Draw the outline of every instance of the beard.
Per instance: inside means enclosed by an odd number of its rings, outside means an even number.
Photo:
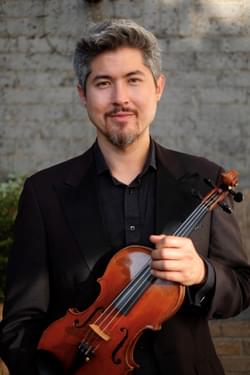
[[[139,139],[142,134],[147,130],[147,126],[141,129],[138,119],[138,112],[133,109],[118,106],[105,114],[106,124],[105,126],[101,126],[96,122],[94,117],[92,116],[90,112],[88,113],[90,121],[93,123],[97,130],[99,132],[107,139],[110,144],[119,148],[124,149],[132,144]],[[121,124],[122,123],[116,123],[113,121],[109,122],[112,115],[118,112],[130,112],[134,113],[135,117],[135,121],[131,126],[125,123]]]
[[[117,125],[111,124],[111,126],[107,125],[107,127],[103,133],[103,134],[110,143],[115,146],[121,148],[125,148],[133,143],[139,136],[139,132],[137,120],[136,121],[134,129],[123,129],[126,128],[126,124],[115,124]],[[111,116],[114,115],[119,112],[125,112],[134,113],[136,119],[138,114],[136,110],[123,106],[117,105],[119,106],[116,106],[110,111],[105,114],[106,120]]]
[[[125,148],[135,142],[139,136],[140,135],[135,132],[125,133],[115,131],[112,131],[104,133],[104,135],[109,142],[113,145],[120,148]]]

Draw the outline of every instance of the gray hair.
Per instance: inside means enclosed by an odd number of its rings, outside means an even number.
[[[139,49],[142,52],[144,63],[151,71],[155,81],[161,75],[161,55],[158,42],[155,36],[147,30],[133,21],[128,19],[114,19],[112,20],[107,20],[96,24],[89,29],[85,37],[83,38],[77,43],[74,56],[74,67],[79,83],[85,90],[87,78],[90,73],[90,63],[96,56],[106,51],[115,50],[120,47],[126,46]]]

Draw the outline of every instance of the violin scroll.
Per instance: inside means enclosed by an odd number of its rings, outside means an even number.
[[[202,201],[207,205],[208,210],[215,208],[218,204],[225,212],[230,213],[232,212],[231,208],[226,204],[222,203],[229,193],[233,198],[235,202],[241,202],[243,199],[243,194],[240,192],[236,192],[232,189],[238,184],[238,172],[234,170],[229,170],[229,171],[221,173],[221,183],[218,187],[212,183],[210,179],[203,179],[209,186],[213,187],[212,191],[208,193]]]
[[[243,199],[243,194],[240,192],[235,192],[233,189],[233,187],[237,186],[238,182],[238,172],[234,170],[229,170],[231,171],[225,172],[221,174],[223,182],[227,187],[229,192],[233,197],[234,201],[238,203],[242,201]]]
[[[236,170],[229,170],[229,171],[222,173],[221,174],[222,179],[223,183],[224,184],[228,187],[233,187],[237,186],[238,182],[238,178],[239,174]]]

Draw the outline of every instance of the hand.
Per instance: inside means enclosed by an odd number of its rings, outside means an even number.
[[[206,274],[206,267],[204,262],[197,252],[192,241],[188,238],[174,236],[160,235],[150,235],[150,241],[155,244],[156,249],[152,251],[152,273],[155,277],[170,281],[181,283],[183,285],[188,286],[200,284],[204,281]]]

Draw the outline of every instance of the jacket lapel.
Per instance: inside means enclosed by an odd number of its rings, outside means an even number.
[[[66,219],[73,234],[77,242],[85,261],[90,269],[91,270],[99,259],[111,249],[104,231],[104,227],[100,210],[97,189],[95,167],[93,160],[91,149],[83,156],[81,162],[81,167],[75,168],[74,172],[72,171],[62,186],[57,186],[56,189],[59,195]]]
[[[177,159],[172,151],[165,149],[158,145],[157,146],[158,169],[157,172],[156,207],[156,230],[157,234],[165,233],[166,234],[173,234],[179,226],[187,217],[197,204],[197,200],[191,195],[191,182],[193,183],[193,177],[188,174],[188,172]]]

